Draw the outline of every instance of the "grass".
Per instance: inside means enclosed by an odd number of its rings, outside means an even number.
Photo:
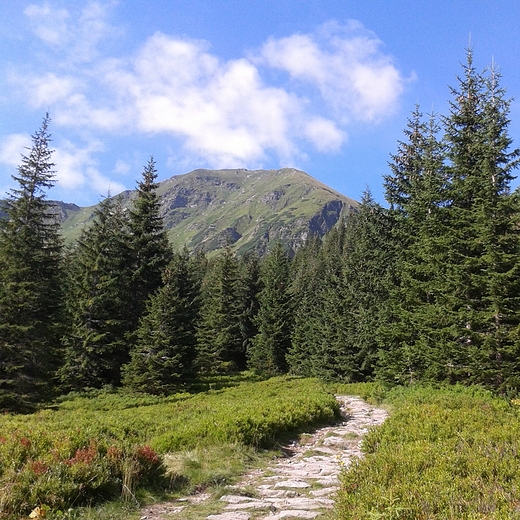
[[[393,412],[384,425],[368,434],[364,441],[365,459],[356,462],[342,476],[335,511],[337,520],[375,518],[411,520],[432,519],[520,519],[520,420],[517,407],[479,388],[452,387],[448,388],[397,388],[388,392],[383,401]],[[365,397],[375,393],[381,398],[382,388],[362,388]]]
[[[258,382],[242,382],[238,386],[211,390],[197,394],[179,394],[164,398],[149,396],[112,393],[95,393],[85,396],[74,395],[52,407],[31,415],[5,415],[0,417],[0,518],[15,518],[28,514],[37,507],[46,508],[53,516],[73,515],[67,511],[72,507],[75,514],[83,507],[120,497],[127,507],[134,507],[142,501],[144,491],[182,490],[186,492],[205,486],[228,484],[236,473],[255,460],[262,448],[271,446],[279,439],[314,424],[332,421],[337,413],[337,405],[333,396],[316,380],[284,377]],[[92,509],[85,509],[87,517]]]

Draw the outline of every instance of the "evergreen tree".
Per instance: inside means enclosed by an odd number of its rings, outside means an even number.
[[[0,408],[22,408],[27,404],[46,395],[57,360],[56,355],[59,342],[62,301],[61,284],[61,260],[62,242],[59,235],[59,223],[46,199],[45,191],[55,184],[54,164],[50,161],[53,151],[49,149],[50,137],[48,130],[50,118],[46,115],[40,128],[32,137],[32,145],[27,156],[23,154],[17,175],[13,177],[19,187],[12,189],[4,204],[5,218],[0,221]]]
[[[160,202],[157,193],[157,175],[154,161],[152,156],[144,169],[142,175],[142,179],[138,184],[136,197],[129,215],[130,249],[132,265],[131,298],[128,304],[128,311],[134,324],[137,324],[144,311],[147,299],[162,285],[162,273],[172,258],[172,254],[160,212]]]
[[[372,378],[378,359],[381,343],[381,332],[390,319],[388,311],[390,292],[395,283],[395,253],[391,233],[391,222],[387,212],[373,199],[369,190],[364,193],[358,212],[347,219],[343,252],[343,270],[339,285],[342,301],[337,301],[338,317],[337,331],[335,340],[330,342],[335,351],[334,358],[338,367],[336,371],[338,377],[348,382],[363,381]]]
[[[310,296],[310,302],[314,299],[316,304],[309,317],[312,323],[307,339],[311,341],[314,347],[310,360],[312,367],[312,375],[328,380],[339,379],[346,367],[338,364],[337,353],[345,349],[345,322],[347,315],[342,287],[343,252],[345,245],[345,227],[343,223],[334,228],[325,236],[316,267],[317,278],[310,284],[316,296]]]
[[[510,150],[512,142],[508,134],[509,101],[505,100],[497,72],[493,70],[489,76],[477,72],[473,64],[473,53],[468,51],[466,64],[457,89],[452,89],[453,100],[450,104],[450,114],[443,119],[445,134],[443,145],[437,142],[432,124],[428,130],[415,115],[409,128],[409,140],[394,158],[393,175],[387,187],[402,251],[399,262],[400,284],[393,296],[396,313],[396,325],[389,335],[389,349],[383,353],[380,374],[387,379],[400,382],[429,379],[437,380],[481,382],[499,389],[518,384],[518,345],[516,333],[519,321],[519,281],[518,202],[517,195],[510,192],[513,171],[518,165],[519,150]],[[409,182],[402,191],[393,188],[403,186],[403,179]]]
[[[70,256],[67,293],[67,305],[70,325],[64,341],[66,347],[65,362],[61,370],[61,379],[67,387],[74,389],[99,388],[105,385],[120,385],[120,369],[129,359],[129,347],[126,338],[128,332],[134,326],[132,322],[133,316],[126,310],[131,297],[132,262],[129,247],[128,218],[118,198],[107,197],[99,205],[95,212],[92,225],[84,231]]]
[[[495,69],[487,77],[475,70],[472,51],[468,51],[463,77],[459,79],[458,89],[452,89],[454,100],[450,105],[450,115],[445,119],[446,139],[448,150],[450,181],[449,219],[450,233],[448,237],[450,254],[446,261],[449,267],[445,285],[446,309],[453,323],[449,340],[445,343],[446,359],[450,380],[468,379],[502,389],[518,383],[518,346],[515,334],[519,321],[519,277],[518,202],[516,194],[510,192],[513,171],[518,165],[520,149],[510,150],[512,141],[508,134],[510,103],[499,83],[500,77]]]
[[[293,318],[290,291],[290,258],[281,243],[277,242],[273,248],[264,259],[261,266],[261,279],[263,288],[259,294],[259,309],[256,320],[258,332],[254,339],[248,354],[248,366],[258,372],[267,375],[285,373],[288,369],[286,355],[290,347]]]
[[[384,335],[384,347],[381,351],[379,376],[392,382],[410,382],[419,379],[441,379],[443,361],[439,346],[445,333],[446,320],[442,290],[445,277],[445,264],[443,258],[448,249],[446,234],[447,191],[444,147],[437,137],[440,128],[432,115],[427,123],[423,121],[421,111],[416,107],[404,132],[407,140],[399,142],[398,153],[392,156],[392,174],[385,176],[386,199],[390,204],[389,216],[392,224],[390,240],[395,254],[394,284],[390,293],[391,305],[387,307],[389,314],[381,331]]]
[[[197,365],[200,373],[215,373],[228,371],[241,370],[245,368],[245,353],[241,326],[242,310],[240,296],[240,281],[238,261],[228,245],[208,269],[202,285],[202,291],[201,314],[197,333],[198,343],[198,354]]]
[[[291,345],[287,353],[286,358],[290,372],[297,375],[308,377],[317,376],[316,371],[319,367],[319,346],[321,342],[320,332],[321,316],[318,310],[322,308],[325,274],[325,269],[322,251],[322,241],[318,236],[312,235],[306,241],[302,248],[297,251],[291,265],[292,276],[290,290],[293,302],[293,327],[291,337]]]
[[[137,333],[137,343],[131,354],[131,362],[124,367],[124,385],[134,390],[157,394],[168,394],[179,390],[187,385],[194,377],[194,363],[196,355],[196,325],[199,309],[199,285],[193,264],[190,260],[187,250],[176,255],[163,274],[163,285],[154,295],[149,302],[148,311],[141,320]]]
[[[241,312],[241,317],[240,321],[243,346],[243,351],[247,354],[251,348],[253,338],[258,334],[258,328],[256,322],[256,318],[259,308],[258,296],[261,290],[260,269],[260,260],[256,252],[248,252],[241,257],[239,264],[240,287],[239,291]]]

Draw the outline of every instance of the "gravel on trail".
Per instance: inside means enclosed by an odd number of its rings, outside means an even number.
[[[339,403],[342,417],[341,421],[333,425],[319,428],[311,433],[302,435],[299,441],[294,441],[282,448],[286,457],[274,460],[268,467],[251,471],[245,474],[239,484],[229,488],[229,493],[219,498],[223,505],[222,512],[200,517],[209,520],[261,520],[318,519],[333,508],[333,498],[339,487],[339,475],[342,469],[348,467],[353,459],[362,457],[361,444],[362,438],[370,429],[383,423],[388,415],[386,411],[370,405],[358,397],[346,396],[336,396]],[[141,520],[182,520],[185,509],[195,503],[207,501],[211,495],[201,494],[166,503],[152,505],[141,510]],[[242,489],[253,490],[255,497],[244,496]]]

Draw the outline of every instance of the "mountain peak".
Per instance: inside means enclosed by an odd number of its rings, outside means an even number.
[[[344,215],[356,210],[358,203],[323,184],[304,172],[293,168],[282,168],[277,170],[224,169],[220,170],[199,169],[161,181],[157,190],[161,200],[161,212],[172,244],[175,249],[180,249],[186,245],[189,249],[209,252],[220,248],[229,242],[240,253],[255,249],[262,253],[268,248],[270,242],[281,240],[294,252],[310,233],[323,235]],[[77,237],[81,229],[91,217],[93,208],[84,208],[65,219],[63,223],[64,236],[70,240]],[[132,191],[128,200],[134,197]]]

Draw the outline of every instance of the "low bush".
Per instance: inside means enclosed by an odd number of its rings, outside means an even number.
[[[451,387],[447,388],[398,388],[388,392],[384,401],[394,409],[389,419],[379,428],[369,433],[364,441],[365,458],[353,464],[342,476],[335,510],[337,520],[375,518],[412,520],[429,519],[520,519],[520,419],[517,409],[509,403],[480,388]]]

